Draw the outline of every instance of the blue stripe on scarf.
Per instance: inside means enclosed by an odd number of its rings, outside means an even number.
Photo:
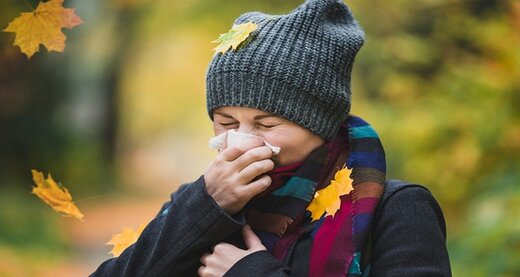
[[[311,238],[312,236],[313,240],[317,232],[320,228],[324,221],[326,217],[326,213],[324,213],[318,221],[314,223],[313,229],[311,233]],[[310,217],[311,216],[309,212],[308,217]]]
[[[293,176],[285,185],[276,190],[272,192],[273,195],[278,196],[291,196],[309,202],[313,197],[314,193],[314,189],[315,183],[308,179],[302,178],[297,176]]]
[[[378,152],[351,152],[348,159],[347,164],[348,168],[357,167],[362,167],[375,168],[379,170],[384,173],[386,173],[386,169],[385,156]]]
[[[261,238],[262,244],[271,252],[276,242],[278,241],[279,237],[272,233],[266,231],[260,230],[256,230],[254,231],[259,238]]]
[[[358,116],[350,115],[349,115],[348,122],[348,126],[349,128],[361,126],[369,125],[368,123],[359,117]]]
[[[368,213],[363,213],[365,214],[355,214],[353,218],[353,230],[357,232],[360,230],[363,231],[364,229],[364,231],[368,230],[368,226],[371,221],[372,217],[372,214]]]

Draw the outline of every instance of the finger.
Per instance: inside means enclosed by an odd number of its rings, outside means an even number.
[[[219,243],[213,247],[213,255],[214,253],[217,257],[220,254],[224,253],[224,254],[236,248],[238,248],[237,247],[231,244],[222,242],[220,243]]]
[[[258,179],[242,187],[242,192],[245,198],[249,198],[249,199],[260,193],[264,191],[270,186],[271,182],[271,178],[267,175],[263,175]]]
[[[257,161],[269,159],[273,158],[273,154],[269,147],[265,146],[261,146],[249,150],[247,151],[239,157],[234,161],[233,162],[233,166],[235,166],[239,171],[242,170],[249,165]]]
[[[242,230],[242,235],[247,249],[255,249],[260,247],[264,247],[261,241],[257,235],[254,232],[249,225],[245,225]]]
[[[210,254],[208,253],[206,253],[202,255],[200,259],[200,261],[203,265],[207,265],[207,259]]]
[[[272,170],[274,167],[274,163],[272,160],[268,159],[264,159],[264,160],[257,161],[252,163],[248,165],[238,173],[240,175],[236,176],[240,182],[248,183],[251,182],[254,178]]]
[[[262,146],[265,144],[264,143],[263,139],[259,138],[252,138],[245,141],[241,144],[236,146],[232,146],[227,148],[219,154],[224,160],[228,161],[232,161],[236,159],[249,150],[253,148]]]
[[[197,271],[197,274],[200,276],[205,276],[204,272],[205,270],[205,266],[200,266]]]

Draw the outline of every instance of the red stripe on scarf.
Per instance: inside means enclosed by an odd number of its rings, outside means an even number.
[[[350,260],[334,260],[334,258],[339,258],[347,256],[351,260],[353,258],[347,254],[353,252],[351,232],[352,228],[352,201],[349,195],[342,197],[341,206],[337,213],[333,217],[329,216],[325,218],[323,223],[317,232],[313,241],[319,243],[313,243],[311,252],[309,272],[309,276],[317,276],[321,277],[332,276],[345,276],[347,267],[350,263]],[[340,233],[343,235],[338,235]]]
[[[366,198],[360,199],[356,201],[356,214],[373,213],[375,208],[379,202],[379,198],[375,197],[368,197]]]

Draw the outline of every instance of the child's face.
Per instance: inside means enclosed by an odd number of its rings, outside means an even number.
[[[273,145],[281,148],[280,153],[274,159],[276,167],[287,165],[297,162],[303,161],[311,152],[319,146],[324,143],[324,140],[310,131],[292,122],[266,112],[256,109],[245,107],[222,107],[215,110],[213,114],[214,118],[213,124],[215,135],[218,135],[232,129],[234,129],[239,132],[252,134],[262,137],[268,142]]]

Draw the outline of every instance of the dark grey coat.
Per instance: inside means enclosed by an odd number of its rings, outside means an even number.
[[[154,220],[150,222],[136,243],[128,248],[118,257],[106,261],[90,276],[196,276],[200,257],[214,245],[239,232],[245,223],[243,215],[230,216],[218,206],[205,190],[203,177],[192,183],[184,185],[171,196],[172,200],[166,203]],[[386,183],[385,191],[376,211],[371,236],[371,246],[364,255],[369,256],[370,276],[414,276],[451,276],[450,265],[446,245],[446,229],[442,211],[431,193],[422,186],[391,180]],[[224,276],[307,276],[308,260],[311,245],[310,232],[313,226],[309,226],[309,232],[304,233],[282,262],[278,261],[266,251],[259,251],[245,257],[237,262]]]

